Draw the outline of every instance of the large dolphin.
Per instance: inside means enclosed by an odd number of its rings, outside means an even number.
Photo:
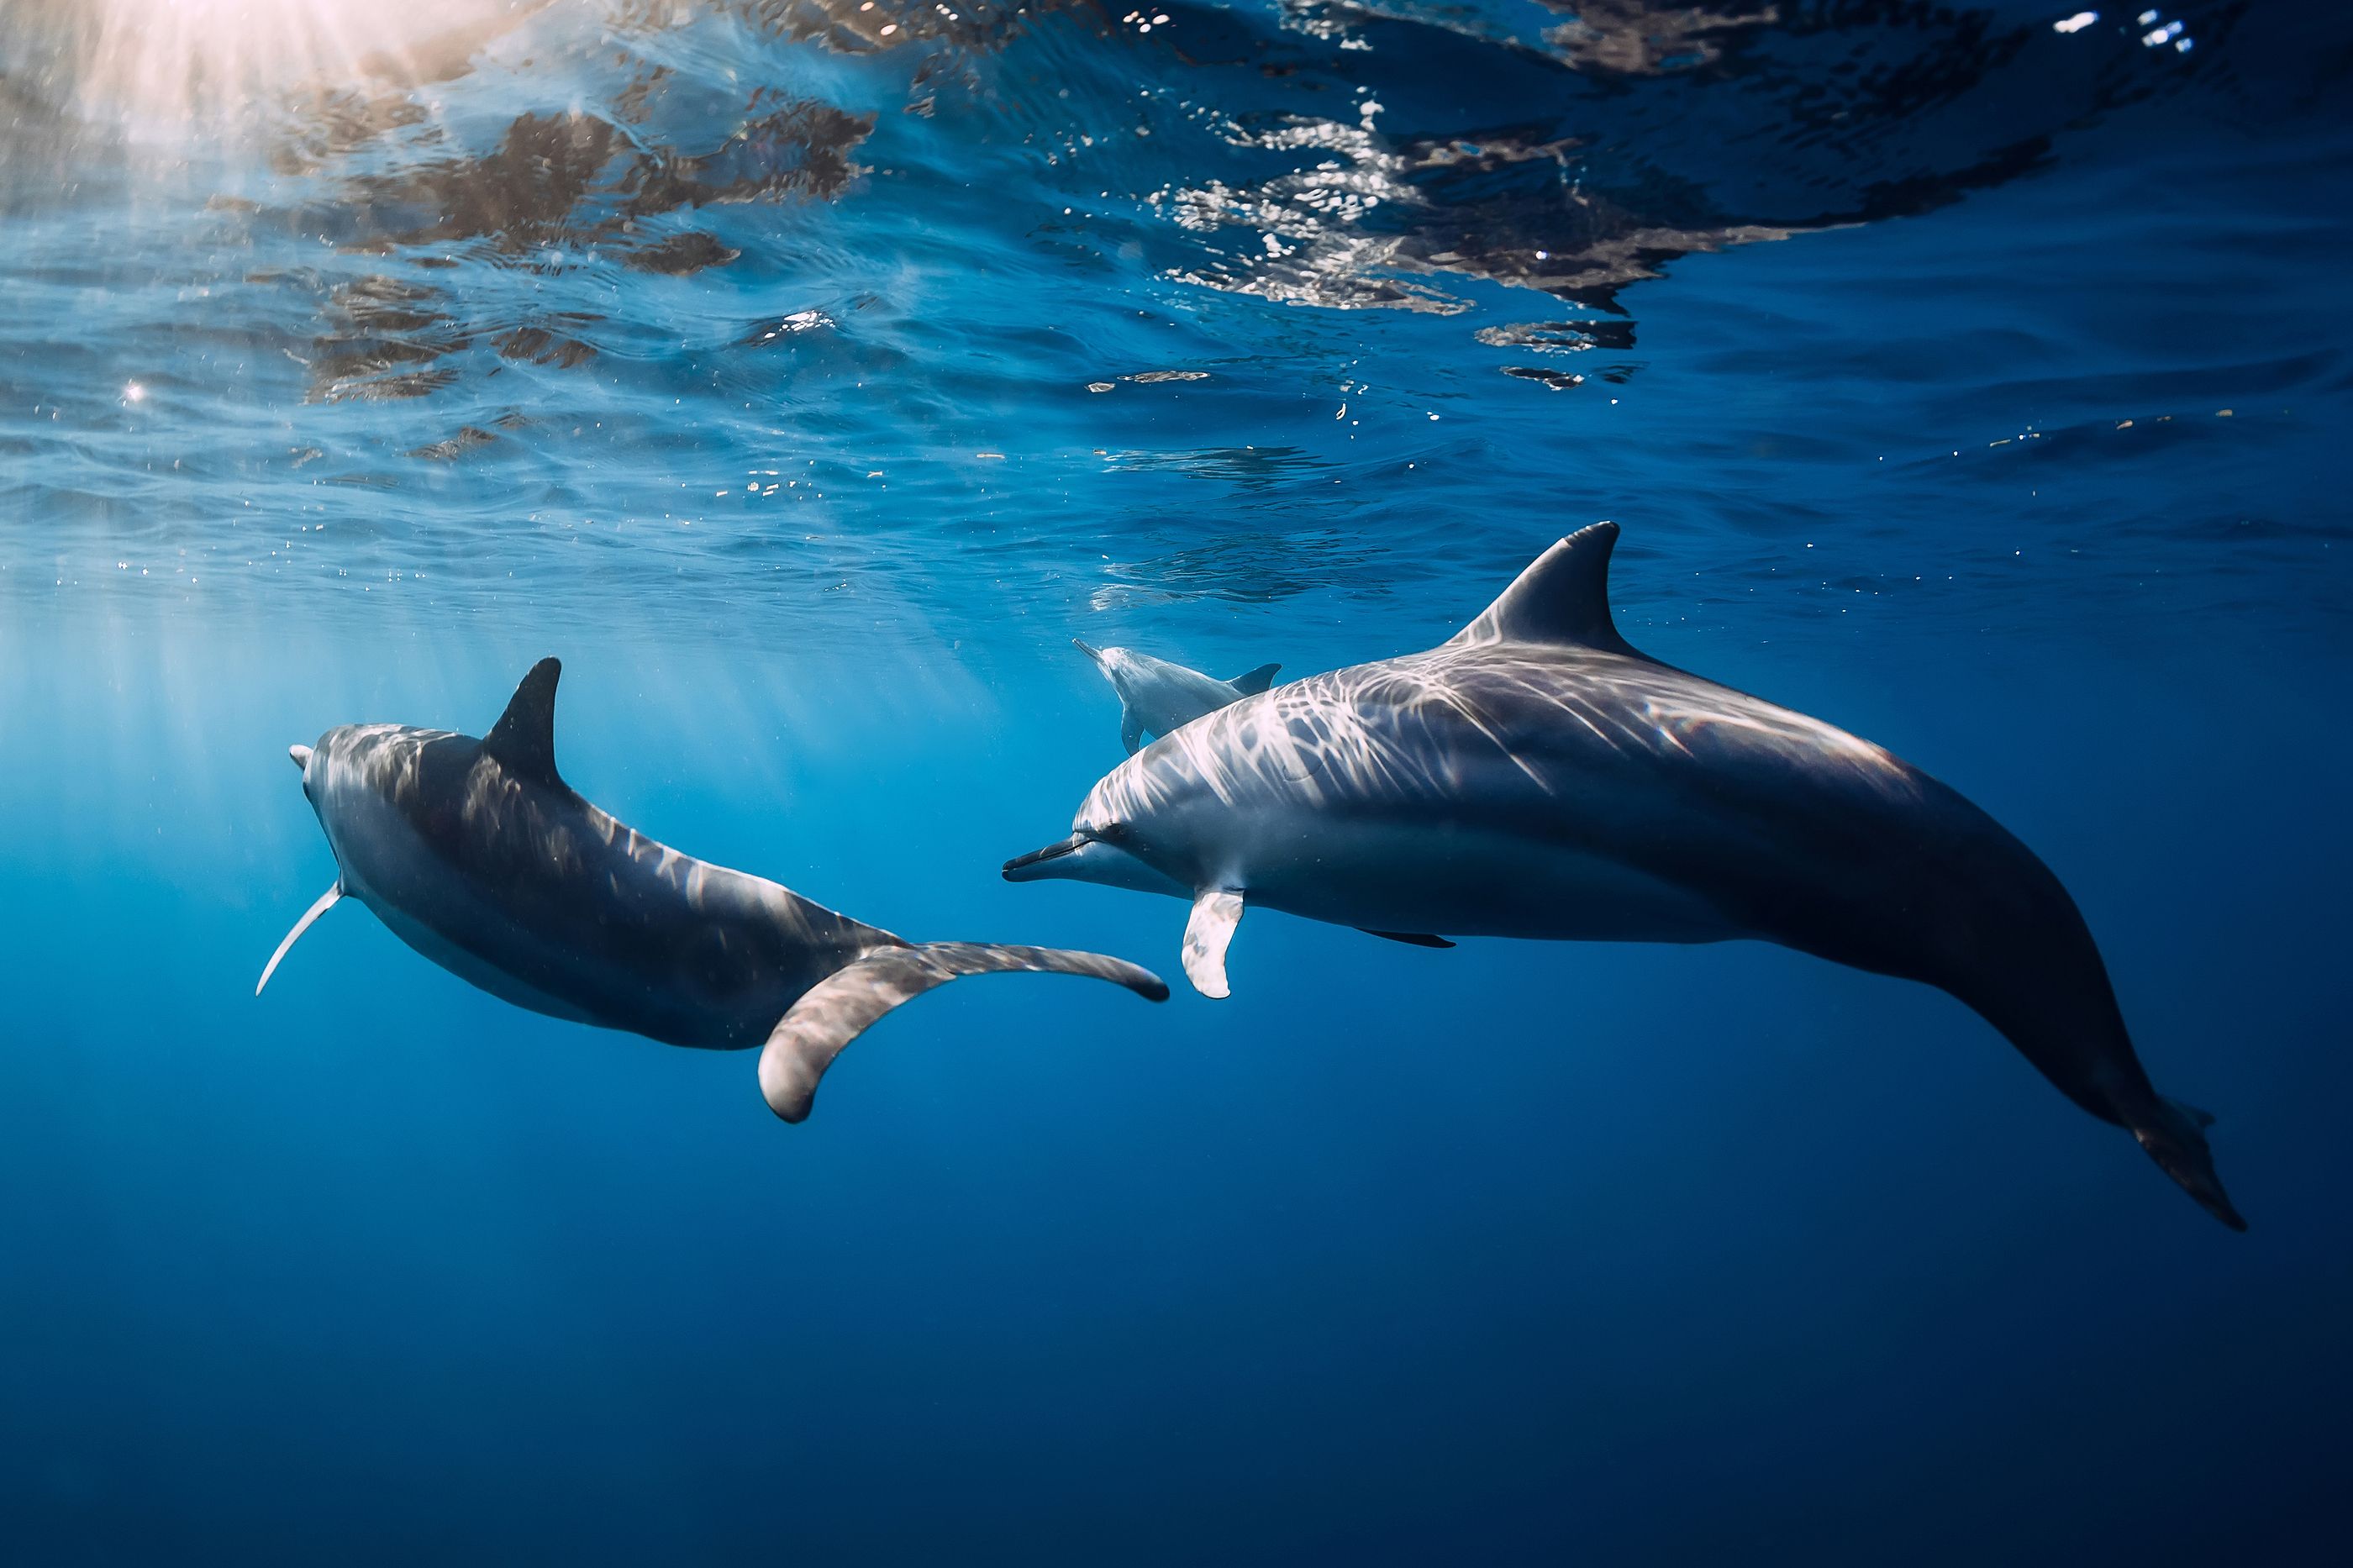
[[[1097,648],[1075,637],[1072,645],[1092,659],[1115,689],[1123,702],[1122,742],[1130,754],[1135,753],[1145,735],[1164,736],[1203,715],[1268,689],[1281,668],[1279,663],[1261,666],[1227,681],[1150,655],[1118,647]]]
[[[821,1075],[848,1043],[892,1008],[955,977],[1001,971],[1054,972],[1111,980],[1157,1001],[1168,988],[1146,970],[1113,958],[1064,950],[959,942],[915,944],[812,902],[779,884],[682,855],[625,826],[574,792],[556,773],[552,728],[560,663],[550,658],[533,667],[488,738],[383,724],[341,726],[290,752],[339,865],[338,879],[286,936],[264,970],[257,995],[301,932],[344,895],[359,899],[406,942],[443,967],[502,999],[540,1013],[702,1049],[764,1047],[757,1075],[768,1105],[787,1122],[806,1118]]]
[[[1554,939],[1695,942],[1751,937],[1946,990],[1986,1018],[2061,1090],[2094,1117],[2126,1127],[2165,1172],[2226,1225],[2245,1227],[2217,1179],[2202,1129],[2212,1118],[2156,1093],[2134,1051],[2103,963],[2080,912],[2053,873],[1995,821],[1947,786],[1852,734],[1647,658],[1618,635],[1607,605],[1607,567],[1619,530],[1601,522],[1556,542],[1461,633],[1435,649],[1314,677],[1225,708],[1133,755],[1092,788],[1066,838],[1008,863],[1008,880],[1067,878],[1178,894],[1194,901],[1183,947],[1186,973],[1206,995],[1227,994],[1223,956],[1246,904],[1434,943],[1436,932]]]

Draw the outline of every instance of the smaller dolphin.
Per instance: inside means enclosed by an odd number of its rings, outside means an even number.
[[[816,904],[775,882],[684,856],[623,826],[574,792],[556,773],[552,726],[560,664],[550,658],[533,667],[488,738],[383,724],[342,726],[290,752],[339,865],[338,880],[296,923],[267,963],[257,995],[301,934],[346,894],[360,900],[410,947],[477,986],[528,1010],[695,1048],[763,1047],[758,1077],[769,1107],[788,1123],[805,1119],[821,1075],[849,1042],[892,1008],[955,977],[1003,971],[1054,972],[1107,979],[1158,1002],[1168,987],[1134,963],[1082,952],[968,942],[913,943]]]
[[[1229,680],[1221,680],[1177,664],[1119,647],[1097,648],[1075,637],[1072,645],[1092,659],[1115,689],[1123,701],[1122,742],[1130,755],[1137,752],[1145,735],[1163,736],[1202,716],[1268,689],[1282,665],[1270,662]]]

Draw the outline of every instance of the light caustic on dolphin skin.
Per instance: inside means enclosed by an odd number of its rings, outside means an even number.
[[[368,906],[405,942],[462,978],[521,1007],[686,1047],[723,1050],[760,1046],[759,1083],[772,1110],[789,1122],[807,1117],[821,1075],[848,1043],[891,1009],[951,979],[995,972],[1060,973],[1112,981],[1156,1002],[1168,988],[1146,970],[1111,957],[1065,950],[968,942],[913,943],[808,900],[777,883],[689,857],[626,827],[575,793],[556,773],[553,705],[561,666],[552,658],[533,668],[488,738],[383,724],[343,726],[290,752],[339,866],[337,880],[280,944],[261,976],[264,985],[302,931],[345,895]]]
[[[2157,1095],[2134,1051],[2097,948],[2071,897],[2040,858],[1957,793],[1866,740],[1648,658],[1620,637],[1609,611],[1608,564],[1619,530],[1602,522],[1555,544],[1461,633],[1429,651],[1316,676],[1220,707],[1137,752],[1093,786],[1065,838],[1006,864],[1008,880],[1068,879],[1168,893],[1193,902],[1184,944],[1186,973],[1205,994],[1227,995],[1226,954],[1244,910],[1260,906],[1430,945],[1449,935],[1689,942],[1750,937],[1943,989],[1983,1016],[2058,1088],[2091,1114],[2128,1129],[2163,1169],[2221,1221],[2244,1228],[2213,1171],[2201,1113]]]

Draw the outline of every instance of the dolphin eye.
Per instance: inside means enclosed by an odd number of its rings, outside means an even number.
[[[1098,829],[1094,836],[1101,840],[1116,844],[1124,842],[1131,837],[1131,830],[1128,825],[1123,821],[1114,821]]]

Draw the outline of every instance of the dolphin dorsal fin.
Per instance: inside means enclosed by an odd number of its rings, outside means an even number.
[[[501,719],[482,742],[482,750],[517,778],[560,787],[563,783],[556,770],[553,731],[555,695],[561,670],[560,661],[553,657],[541,659],[523,678]]]
[[[1270,663],[1257,668],[1234,678],[1228,683],[1244,696],[1259,694],[1270,689],[1276,675],[1282,668],[1281,663]]]
[[[1502,642],[1570,644],[1625,654],[1634,651],[1617,632],[1610,615],[1608,595],[1608,564],[1620,531],[1616,523],[1602,521],[1558,541],[1529,565],[1493,604],[1450,642],[1453,646]]]

